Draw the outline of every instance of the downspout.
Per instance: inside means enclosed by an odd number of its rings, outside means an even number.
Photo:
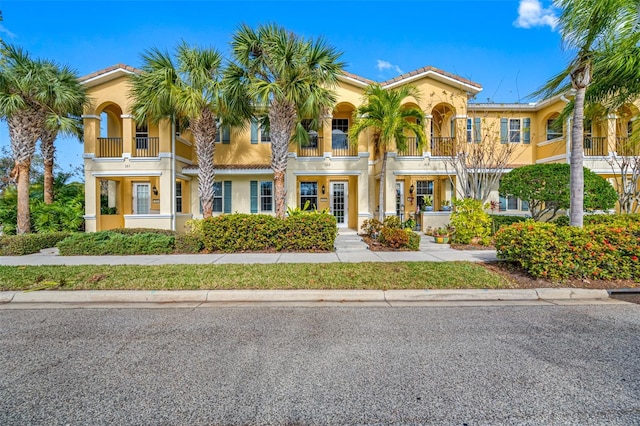
[[[572,118],[570,115],[566,120],[566,129],[565,142],[566,146],[565,150],[566,162],[568,164],[570,164],[570,154],[571,148],[570,144],[571,138],[571,122]],[[565,97],[564,93],[560,98],[562,102],[569,103],[569,100]]]
[[[171,125],[171,140],[172,144],[171,151],[171,189],[170,193],[172,194],[171,200],[172,222],[172,231],[176,231],[177,223],[176,202],[175,198],[176,182],[176,153],[175,148],[176,140],[175,117],[176,116],[172,116]]]

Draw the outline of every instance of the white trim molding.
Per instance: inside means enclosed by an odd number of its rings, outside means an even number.
[[[120,117],[124,119],[134,119],[134,116],[131,114],[121,114],[121,116]]]
[[[538,143],[537,146],[544,146],[549,145],[555,143],[561,142],[565,142],[565,140],[564,136],[561,136],[550,140],[548,140],[541,142]]]
[[[177,160],[184,163],[191,165],[193,165],[193,162],[191,160],[181,156],[176,155],[175,158]]]
[[[146,219],[144,220],[153,219],[172,219],[174,215],[170,214],[126,214],[128,215],[123,215],[125,220],[126,219]]]
[[[545,163],[551,162],[559,160],[565,160],[566,158],[566,154],[560,154],[554,156],[536,160],[536,164]]]
[[[90,176],[97,177],[141,177],[162,176],[164,172],[158,171],[103,171],[99,172],[92,172]]]
[[[93,215],[83,215],[83,218],[86,220],[96,220],[97,218],[95,214],[91,214]]]
[[[82,117],[80,118],[85,119],[95,119],[100,120],[101,118],[100,116],[96,115],[88,115],[90,114],[84,115],[84,114],[80,116]]]
[[[295,176],[358,176],[362,175],[362,171],[344,170],[345,171],[339,170],[324,170],[310,171],[304,170],[306,171],[294,171],[293,174]]]

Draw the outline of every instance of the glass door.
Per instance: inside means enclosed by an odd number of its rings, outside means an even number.
[[[331,182],[330,204],[332,213],[336,218],[338,227],[348,227],[348,182]]]
[[[133,214],[149,214],[150,206],[150,183],[133,183]]]

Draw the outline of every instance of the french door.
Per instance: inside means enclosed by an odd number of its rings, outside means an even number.
[[[348,227],[348,182],[330,182],[330,200],[331,212],[336,218],[338,227]]]

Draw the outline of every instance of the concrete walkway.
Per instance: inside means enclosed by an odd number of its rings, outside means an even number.
[[[56,249],[48,249],[36,254],[21,256],[0,256],[0,265],[9,266],[68,265],[150,265],[173,264],[254,264],[287,263],[322,263],[341,262],[345,263],[422,261],[429,262],[459,261],[482,262],[497,261],[495,250],[454,250],[447,244],[435,244],[432,237],[421,234],[421,242],[419,251],[371,251],[354,230],[340,230],[335,242],[335,251],[322,253],[233,253],[161,255],[109,256],[59,256]]]

